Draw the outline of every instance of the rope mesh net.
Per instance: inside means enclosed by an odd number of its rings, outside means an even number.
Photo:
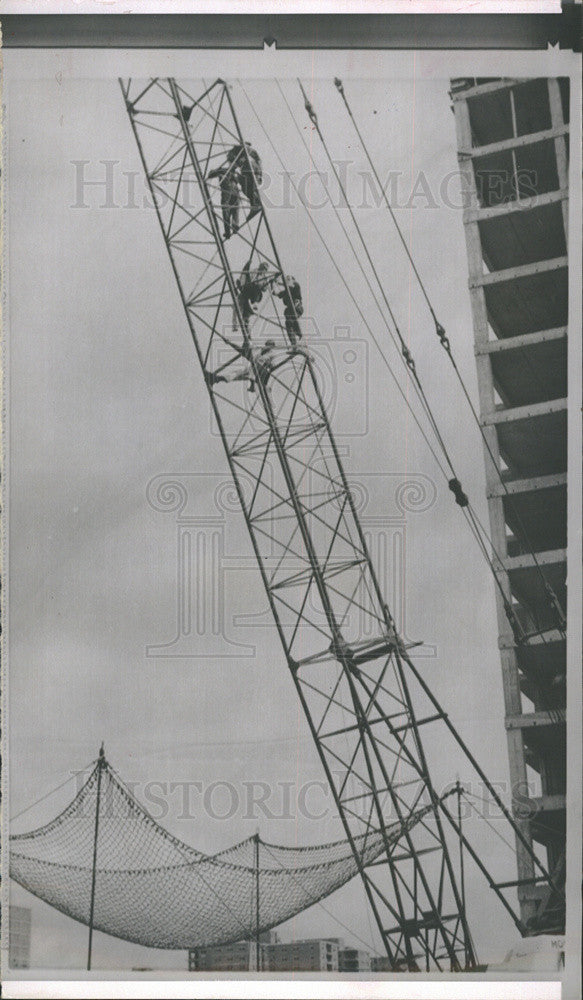
[[[129,941],[156,948],[181,949],[253,938],[257,932],[275,927],[333,892],[357,874],[358,865],[348,840],[307,847],[283,847],[252,837],[214,855],[204,854],[174,837],[149,815],[104,760],[98,762],[80,791],[65,809],[49,823],[30,832],[10,837],[10,875],[24,888],[62,912],[83,923],[90,924],[95,825],[99,772],[101,768],[93,925],[96,929]],[[393,844],[427,812],[427,806],[411,814],[404,824],[397,822],[386,827],[384,835],[377,831],[356,837],[355,843],[362,867],[371,863],[383,852],[386,841]],[[255,909],[259,895],[259,921]]]

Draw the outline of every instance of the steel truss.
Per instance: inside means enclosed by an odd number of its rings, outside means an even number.
[[[408,656],[380,588],[324,407],[316,364],[309,351],[289,335],[281,293],[290,288],[256,185],[241,196],[239,227],[228,239],[223,236],[225,197],[220,177],[208,175],[229,163],[228,152],[239,145],[248,177],[254,167],[239,126],[228,85],[218,79],[196,99],[173,79],[154,79],[147,82],[120,81],[127,108],[199,361],[205,373],[229,375],[249,365],[254,393],[241,381],[207,383],[214,420],[221,436],[288,666],[319,754],[392,967],[396,969],[456,969],[474,967],[476,959],[446,830],[464,843],[521,930],[525,930],[460,829],[459,822],[432,786],[421,732],[447,726],[463,748],[463,743]],[[383,834],[387,823],[406,818],[424,802],[433,806],[423,820],[396,844],[387,841],[383,857],[365,868],[354,838],[361,833]],[[243,309],[237,283],[261,266],[268,282],[256,316]],[[253,349],[271,339],[276,343],[278,364],[266,380]]]

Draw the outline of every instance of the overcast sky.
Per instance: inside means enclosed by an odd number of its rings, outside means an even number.
[[[155,510],[147,498],[148,483],[161,474],[189,474],[195,511],[211,516],[213,490],[229,477],[220,441],[210,430],[208,401],[155,215],[142,201],[144,192],[136,146],[116,80],[70,73],[18,80],[17,55],[7,53],[10,409],[10,814],[16,815],[96,757],[102,739],[110,761],[142,798],[148,781],[229,781],[244,801],[245,781],[265,781],[274,789],[274,810],[282,804],[277,782],[320,781],[322,774],[274,630],[233,625],[234,615],[255,615],[266,608],[241,515],[226,514],[232,569],[224,594],[233,638],[256,649],[252,656],[206,659],[205,637],[191,643],[189,659],[146,655],[146,647],[173,642],[177,617],[177,515]],[[377,477],[368,514],[399,530],[382,473],[429,477],[437,489],[435,504],[406,518],[406,634],[432,648],[416,662],[495,783],[508,778],[493,582],[438,469],[301,207],[277,207],[282,171],[236,82],[232,92],[245,134],[261,154],[274,206],[269,215],[286,269],[302,284],[306,312],[327,340],[336,326],[347,326],[357,346],[356,383],[344,381],[335,413],[349,477]],[[446,78],[414,78],[350,81],[345,87],[381,176],[398,172],[396,211],[473,398],[477,399],[472,330],[452,112]],[[483,520],[487,520],[481,444],[386,211],[359,207],[358,216],[464,486]],[[162,823],[199,850],[215,851],[255,832],[276,843],[315,843],[343,836],[332,809],[322,820],[247,818],[242,807],[223,822],[206,814],[197,800],[194,820],[179,819],[180,799],[167,795]],[[81,968],[85,960],[87,931],[13,885],[12,900],[33,908],[33,966]],[[335,157],[348,162],[349,188],[358,206],[367,165],[330,78],[310,80],[314,105]],[[249,67],[245,87],[288,168],[299,180],[311,167],[275,84],[254,80]],[[484,881],[470,877],[469,913],[480,955],[501,955],[516,935]],[[97,934],[94,949],[95,968],[184,967],[184,953],[152,952]],[[319,208],[313,213],[378,338],[386,337],[330,208]],[[379,939],[366,912],[361,884],[356,880],[326,902],[326,907],[377,948]],[[317,906],[282,929],[283,936],[350,935]],[[469,771],[459,754],[429,739],[430,765],[437,788]],[[484,858],[501,878],[515,873],[509,852],[476,821],[471,828]],[[85,179],[103,178],[103,160],[114,161],[114,207],[104,209],[102,188],[84,189],[85,209],[77,207],[80,161],[87,161]],[[49,820],[74,793],[75,781],[15,821],[18,833]],[[319,163],[324,164],[293,77],[282,85]],[[314,204],[321,200],[316,177],[304,188]],[[203,84],[183,69],[180,77],[195,93]],[[406,384],[395,350],[389,349],[395,372]],[[314,808],[328,804],[314,787]],[[132,201],[124,172],[134,172]],[[358,434],[347,435],[353,414]]]

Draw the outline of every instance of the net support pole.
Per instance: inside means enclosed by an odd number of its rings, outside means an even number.
[[[100,806],[100,799],[102,772],[105,763],[104,752],[104,748],[102,743],[100,750],[97,765],[97,787],[95,816],[94,839],[92,869],[91,896],[90,903],[87,969],[89,972],[91,968],[92,944],[94,914],[96,881],[96,872],[98,841]]]
[[[260,905],[259,854],[259,832],[257,832],[254,839],[255,841],[255,939],[256,961],[256,971],[260,972],[260,956],[261,952],[260,935]]]

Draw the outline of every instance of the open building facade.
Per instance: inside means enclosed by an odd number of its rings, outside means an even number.
[[[569,80],[546,79],[456,79],[451,85],[460,172],[465,195],[464,218],[479,394],[480,420],[484,432],[487,494],[495,567],[501,587],[496,589],[497,613],[513,811],[528,842],[541,852],[558,886],[564,883],[565,845],[566,738],[565,733],[566,674],[567,413]],[[532,933],[561,932],[564,928],[564,906],[537,882],[531,857],[517,840],[517,887],[522,919]]]

